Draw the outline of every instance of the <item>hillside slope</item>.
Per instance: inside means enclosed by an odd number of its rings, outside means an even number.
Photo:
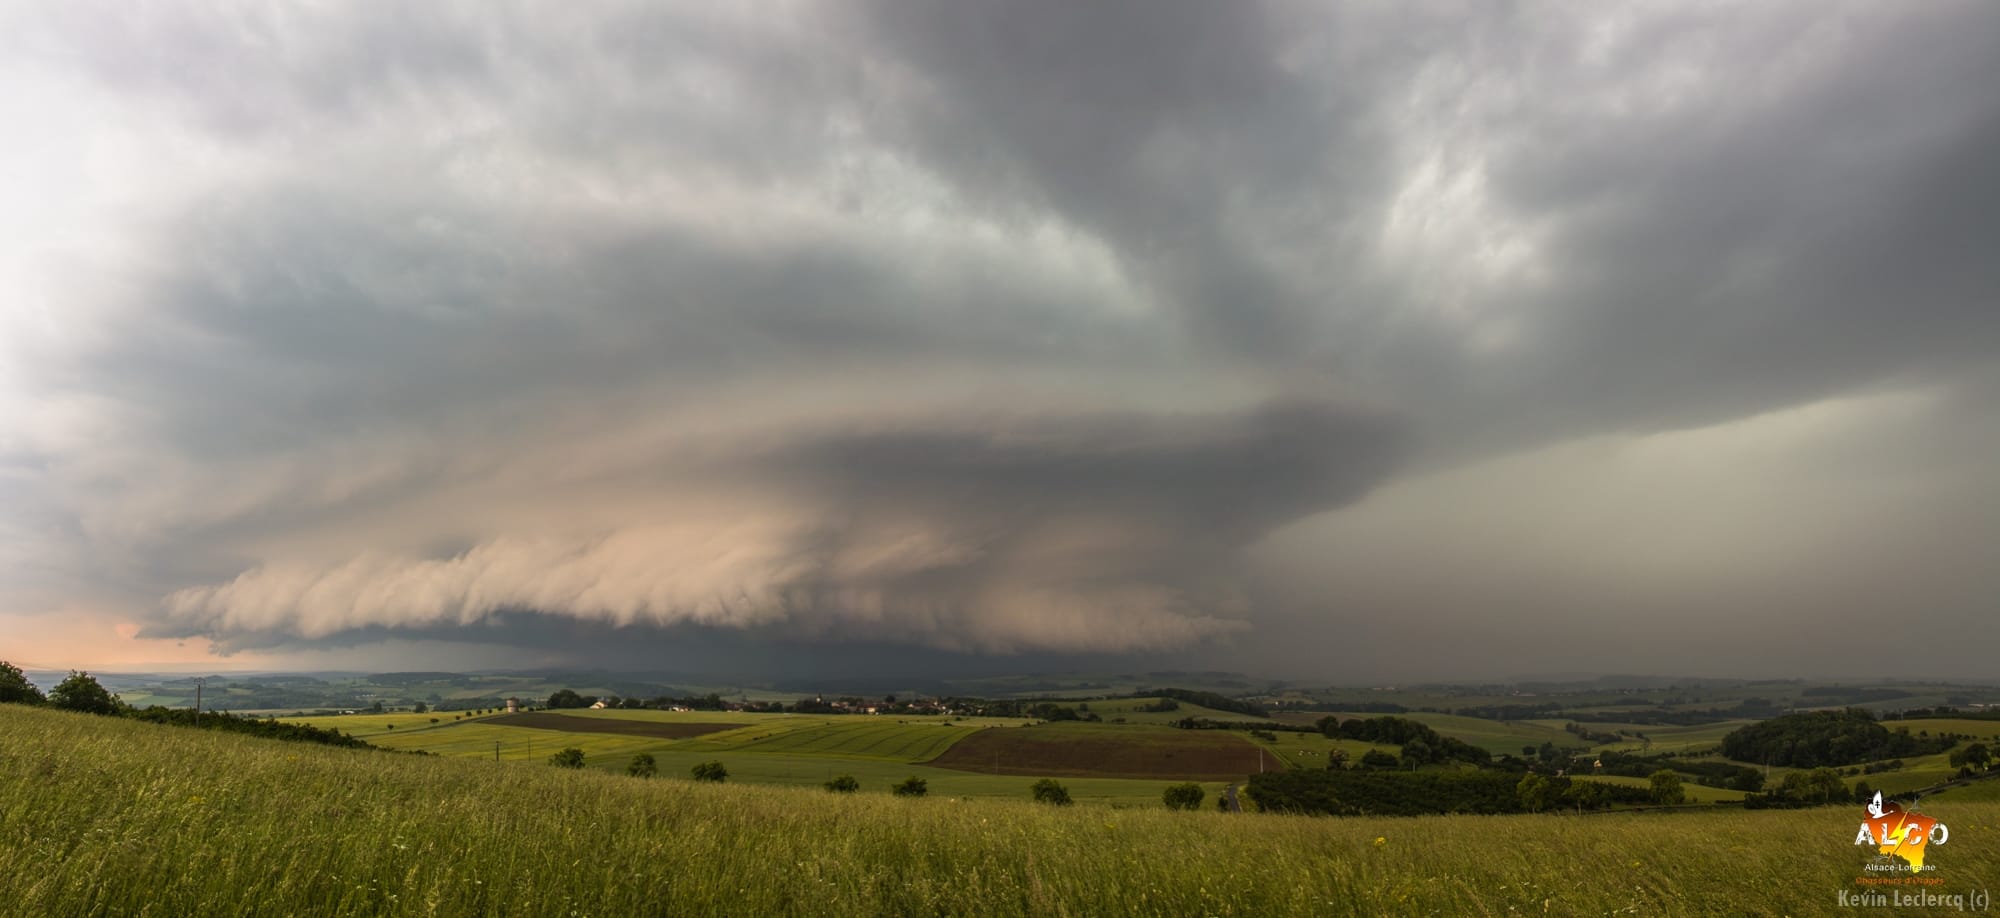
[[[1648,914],[1814,914],[1833,910],[1839,889],[1853,889],[1864,855],[1850,844],[1860,810],[1343,820],[1037,806],[1026,802],[838,796],[808,789],[701,785],[507,763],[307,746],[0,705],[0,901],[22,915],[203,914],[559,915],[734,914],[1037,914],[1160,915],[1608,913],[1629,908]],[[1951,844],[1931,855],[1948,893],[2000,874],[2000,803],[1939,800],[1926,810],[1952,826]]]

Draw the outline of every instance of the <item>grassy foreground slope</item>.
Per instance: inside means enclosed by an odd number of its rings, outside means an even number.
[[[0,705],[0,903],[21,915],[437,914],[636,915],[673,914],[1067,914],[1071,915],[1472,914],[1540,913],[1815,914],[1833,911],[1839,889],[1852,889],[1863,857],[1850,845],[1858,810],[1345,820],[1039,806],[1026,802],[838,795],[798,788],[698,785],[532,765],[327,748]],[[1932,854],[1948,893],[1977,887],[1974,878],[2000,876],[2000,803],[1939,801],[1926,809],[1952,826],[1952,844]]]

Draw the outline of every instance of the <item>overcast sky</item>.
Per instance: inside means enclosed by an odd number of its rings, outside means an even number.
[[[1038,3],[264,4],[0,3],[0,659],[33,666],[450,668],[541,664],[929,672],[1186,664],[1340,682],[1586,671],[1725,675],[1994,675],[2000,636],[2000,7],[1990,3],[1671,3],[1607,4]]]

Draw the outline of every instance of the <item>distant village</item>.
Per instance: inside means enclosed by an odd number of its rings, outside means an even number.
[[[735,711],[757,713],[776,713],[878,715],[1026,716],[1033,703],[1024,701],[934,697],[899,698],[894,695],[871,699],[858,696],[827,697],[823,695],[801,698],[791,703],[771,700],[726,699],[714,693],[703,696],[642,698],[585,695],[563,688],[541,702],[516,697],[504,700],[509,712],[542,709],[646,709],[682,712],[695,711]]]

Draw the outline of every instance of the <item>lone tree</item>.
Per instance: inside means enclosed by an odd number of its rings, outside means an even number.
[[[47,700],[39,688],[25,678],[22,670],[4,661],[0,661],[0,703],[32,704],[37,705],[46,703]]]
[[[627,772],[629,776],[640,778],[651,778],[657,775],[657,762],[650,753],[641,752],[633,756],[628,766]]]
[[[853,793],[859,790],[859,783],[855,776],[844,774],[825,782],[824,786],[829,792],[840,793]]]
[[[690,771],[694,780],[720,783],[726,781],[728,774],[727,770],[720,761],[712,761],[695,765]]]
[[[1548,778],[1536,773],[1528,772],[1516,786],[1516,794],[1521,806],[1531,812],[1538,812],[1548,807],[1557,794],[1557,790]]]
[[[1949,764],[1955,767],[1971,768],[1975,770],[1984,769],[1993,759],[1993,755],[1984,743],[1975,743],[1952,753],[1949,758]],[[0,690],[0,700],[4,700],[4,690]]]
[[[1172,810],[1186,810],[1190,811],[1198,809],[1205,797],[1205,793],[1198,783],[1189,782],[1170,786],[1164,790],[1162,798],[1165,805]]]
[[[50,694],[50,702],[59,708],[93,714],[108,715],[116,714],[120,707],[120,701],[86,672],[72,671]]]
[[[904,797],[919,797],[927,795],[927,779],[911,776],[892,788],[892,792],[895,796]]]
[[[576,747],[567,747],[551,755],[549,761],[551,765],[562,768],[580,769],[584,767],[585,755],[581,749]]]
[[[1060,806],[1066,806],[1071,805],[1072,801],[1067,790],[1063,785],[1051,778],[1045,778],[1036,782],[1031,788],[1032,797],[1035,801]]]
[[[1676,805],[1686,801],[1681,779],[1677,773],[1669,769],[1662,769],[1652,773],[1649,777],[1651,797],[1654,803],[1665,805]]]

